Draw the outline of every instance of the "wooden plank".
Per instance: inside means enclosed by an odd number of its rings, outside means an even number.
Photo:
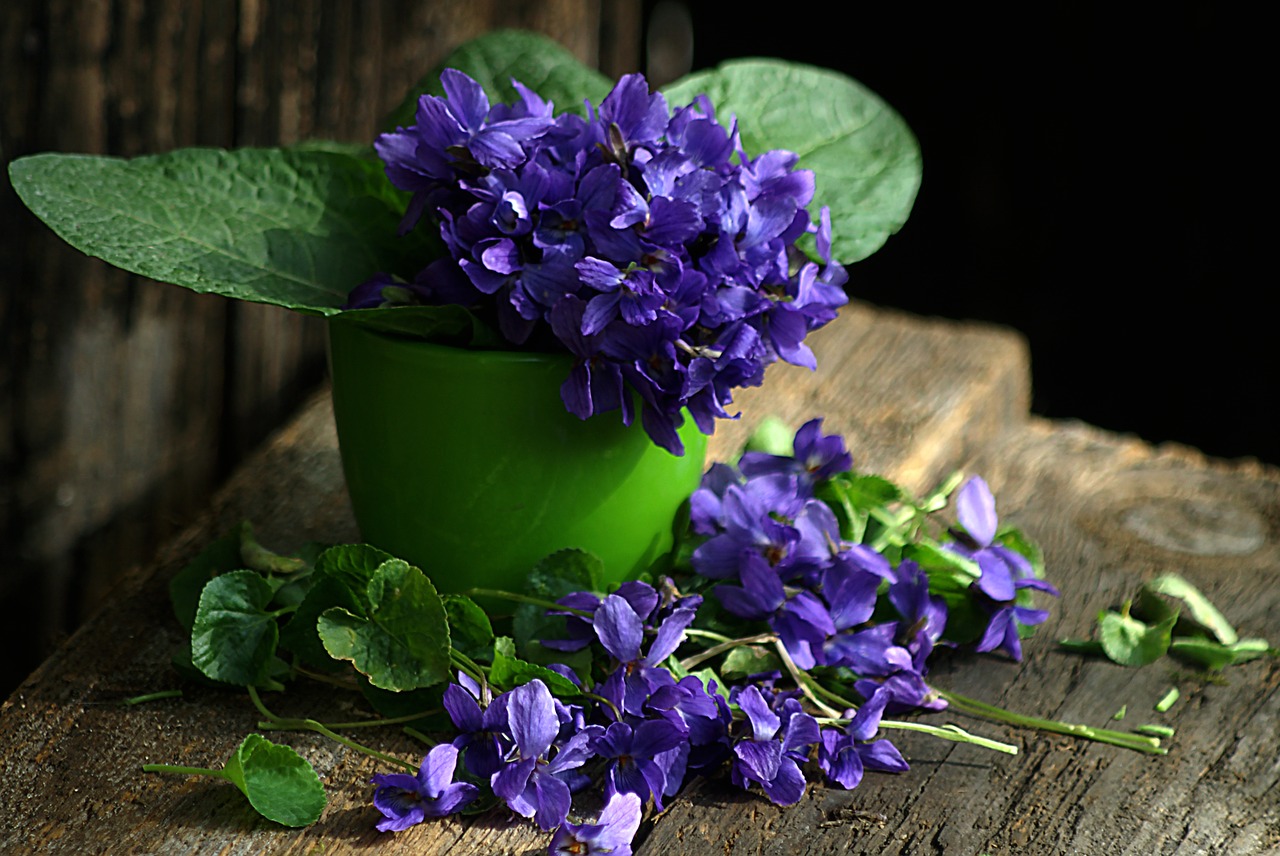
[[[1125,724],[1156,722],[1177,728],[1168,756],[1158,757],[1000,726],[943,713],[925,721],[948,722],[1019,745],[1020,755],[1008,757],[915,735],[894,738],[914,767],[906,775],[871,775],[853,792],[812,787],[799,806],[781,810],[761,800],[745,801],[719,786],[677,800],[646,841],[643,852],[805,853],[1180,854],[1223,853],[1258,854],[1280,850],[1280,729],[1280,664],[1270,659],[1228,668],[1224,686],[1176,669],[1172,661],[1134,670],[1057,651],[1056,638],[1091,636],[1097,613],[1129,597],[1143,580],[1168,572],[1181,573],[1207,594],[1246,635],[1267,636],[1275,643],[1280,604],[1280,472],[1257,464],[1212,461],[1187,448],[1156,448],[1079,424],[1031,421],[976,452],[967,468],[987,475],[1004,516],[1042,542],[1050,578],[1064,593],[1041,632],[1026,644],[1021,664],[972,654],[942,659],[929,677],[936,685],[1031,715],[1105,727],[1121,705],[1129,705]],[[1153,705],[1174,685],[1182,698],[1166,716],[1154,712]]]

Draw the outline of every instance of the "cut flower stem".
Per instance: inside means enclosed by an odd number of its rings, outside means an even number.
[[[258,723],[258,727],[264,730],[281,730],[292,731],[305,730],[318,733],[359,752],[405,769],[412,773],[418,772],[418,766],[406,761],[355,742],[333,731],[318,721],[307,719],[284,718],[276,716],[263,704],[254,686],[248,686],[247,690],[255,708],[268,719]]]
[[[591,619],[592,615],[590,611],[570,607],[548,600],[527,595],[486,588],[471,588],[465,594],[469,597],[482,597],[493,598],[534,605],[545,609],[568,613]]]
[[[1158,739],[1132,733],[1094,727],[1082,724],[1075,724],[1018,714],[950,691],[937,689],[940,696],[945,699],[959,712],[1017,726],[1056,733],[1130,749],[1149,754],[1167,754],[1168,750],[1160,746]]]

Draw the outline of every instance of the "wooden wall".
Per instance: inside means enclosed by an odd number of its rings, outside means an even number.
[[[0,603],[1,691],[17,683],[48,649],[97,606],[114,581],[190,518],[227,470],[279,423],[323,377],[323,329],[320,322],[271,308],[240,304],[134,278],[71,250],[25,210],[6,180],[0,183]],[[585,61],[614,76],[639,67],[641,0],[299,0],[283,4],[256,0],[16,0],[0,7],[0,161],[47,150],[133,156],[195,145],[224,147],[286,144],[309,138],[367,142],[406,88],[458,43],[496,27],[524,27],[553,36]]]

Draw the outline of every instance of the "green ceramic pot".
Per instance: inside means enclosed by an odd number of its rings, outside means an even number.
[[[562,548],[581,548],[602,558],[607,579],[619,581],[641,572],[672,549],[674,515],[699,482],[704,467],[706,439],[688,419],[680,432],[687,453],[679,458],[652,444],[639,422],[624,427],[616,411],[582,421],[565,410],[558,390],[572,368],[568,355],[459,349],[375,332],[333,319],[328,325],[334,414],[348,489],[359,528],[367,541],[422,568],[442,591],[455,592],[478,586],[520,591],[525,574],[543,557]]]

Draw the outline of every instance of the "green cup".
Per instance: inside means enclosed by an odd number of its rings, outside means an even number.
[[[349,322],[332,319],[328,325],[334,415],[347,485],[358,526],[367,541],[422,568],[442,592],[459,592],[475,587],[521,590],[525,574],[547,555],[563,548],[580,548],[602,559],[607,580],[619,581],[636,575],[672,550],[674,515],[701,480],[707,440],[688,418],[679,433],[687,451],[679,458],[654,445],[637,420],[628,428],[614,411],[582,421],[565,410],[559,391],[573,364],[569,355],[461,349],[374,332]]]

